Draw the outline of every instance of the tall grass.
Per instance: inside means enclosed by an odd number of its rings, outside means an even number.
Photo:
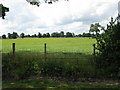
[[[3,53],[3,62],[2,66],[3,70],[3,79],[11,78],[16,79],[23,79],[32,75],[38,75],[53,76],[57,76],[73,78],[78,79],[76,78],[84,77],[88,78],[90,77],[94,77],[95,75],[95,70],[94,63],[90,63],[93,61],[93,56],[89,55],[85,55],[80,53],[47,53],[45,57],[43,53],[33,52],[27,52],[23,51],[21,52],[16,52],[15,56],[11,53]]]

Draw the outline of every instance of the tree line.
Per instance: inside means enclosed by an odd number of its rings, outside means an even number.
[[[4,34],[0,37],[3,39],[10,39],[23,38],[43,38],[56,37],[90,37],[94,38],[95,36],[95,34],[87,33],[86,33],[75,35],[75,33],[67,32],[66,33],[63,31],[59,32],[54,32],[50,34],[51,33],[47,33],[41,34],[43,33],[38,32],[38,34],[34,34],[32,35],[28,34],[26,35],[25,33],[21,33],[20,35],[16,32],[6,34],[8,35]]]

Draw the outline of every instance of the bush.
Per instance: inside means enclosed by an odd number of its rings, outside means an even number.
[[[116,78],[120,77],[120,64],[119,66],[120,62],[120,24],[118,23],[116,24],[113,19],[112,17],[109,26],[108,24],[106,29],[101,28],[101,30],[98,29],[98,27],[96,31],[94,28],[91,28],[92,31],[96,32],[97,48],[95,48],[99,51],[98,58],[96,60],[96,67],[103,70],[105,74],[104,76],[109,77],[115,77],[113,78],[118,77]],[[103,31],[103,32],[101,35],[100,32],[102,29]],[[90,27],[94,27],[95,26],[93,25]],[[95,24],[95,25],[99,25],[97,27],[101,25]]]

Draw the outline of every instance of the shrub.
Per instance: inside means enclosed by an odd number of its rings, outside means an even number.
[[[97,24],[93,25],[92,23],[90,31],[92,31],[96,33],[97,47],[96,49],[99,51],[98,58],[96,60],[96,67],[100,69],[103,69],[106,77],[118,77],[116,78],[120,77],[120,64],[119,66],[120,62],[120,25],[118,22],[117,25],[113,19],[112,17],[109,26],[108,24],[106,29],[105,29],[99,25]],[[100,32],[102,29],[103,31],[103,32],[101,35]]]

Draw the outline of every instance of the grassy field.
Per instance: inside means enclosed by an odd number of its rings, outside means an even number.
[[[26,38],[24,39],[6,39],[2,40],[2,51],[5,52],[9,52],[11,51],[11,47],[12,43],[16,43],[16,51],[34,51],[43,52],[44,50],[44,43],[48,44],[47,45],[47,52],[73,52],[80,53],[91,54],[93,51],[92,43],[93,44],[96,42],[95,39],[83,38]]]
[[[2,71],[3,88],[87,88],[85,87],[92,88],[116,88],[120,85],[118,83],[117,85],[113,82],[112,86],[110,83],[110,86],[106,84],[95,83],[91,84],[91,82],[95,82],[92,80],[96,78],[101,79],[107,77],[105,72],[104,74],[103,69],[96,69],[94,55],[90,55],[93,53],[93,49],[92,44],[96,43],[95,39],[83,38],[27,38],[23,39],[3,39],[2,42],[2,52],[3,50],[2,57],[2,67],[3,73]],[[6,52],[11,52],[11,47],[12,43],[16,43],[16,51],[17,51],[14,56],[12,53],[8,53]],[[60,82],[57,81],[59,80],[44,79],[47,77],[57,77],[54,79],[59,79],[60,76],[61,78]],[[48,44],[47,45],[47,52],[48,52],[45,56],[44,54],[44,43]],[[29,80],[31,76],[35,78],[33,80]],[[43,77],[43,79],[38,80],[37,77]],[[76,82],[69,83],[67,83],[70,81],[74,81]],[[81,82],[81,80],[86,83]],[[78,80],[78,84],[76,81]],[[90,83],[87,81],[91,81]],[[65,81],[66,79],[68,82]],[[79,81],[80,78],[80,83]]]

